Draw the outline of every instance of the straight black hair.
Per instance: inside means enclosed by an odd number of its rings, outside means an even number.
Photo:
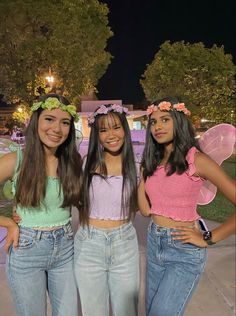
[[[100,114],[96,115],[95,120],[91,127],[89,142],[88,153],[84,170],[81,205],[80,210],[80,222],[83,224],[88,224],[90,211],[89,190],[92,179],[97,170],[99,170],[99,175],[105,179],[107,176],[107,170],[104,158],[103,150],[99,140],[99,130],[98,119],[109,115],[114,117],[118,117],[124,130],[125,138],[121,153],[122,157],[122,174],[123,178],[122,193],[122,209],[128,206],[129,210],[129,219],[134,214],[135,214],[138,208],[137,203],[137,175],[132,144],[130,130],[125,113],[120,113],[109,110],[108,114]],[[109,107],[112,105],[110,104],[104,106]]]

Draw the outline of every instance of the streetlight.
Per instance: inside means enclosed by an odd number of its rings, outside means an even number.
[[[54,78],[52,75],[51,68],[50,66],[49,69],[49,74],[46,78],[46,79],[48,82],[51,89],[53,88],[53,84],[55,79]]]

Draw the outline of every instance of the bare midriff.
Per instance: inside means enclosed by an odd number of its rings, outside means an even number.
[[[188,227],[192,227],[196,226],[196,221],[177,221],[170,218],[158,215],[151,214],[153,222],[157,224],[159,226],[165,227],[172,228],[179,226]]]
[[[122,225],[123,225],[128,222],[128,219],[122,220],[105,220],[89,218],[89,225],[91,225],[100,228],[113,228],[118,227]]]

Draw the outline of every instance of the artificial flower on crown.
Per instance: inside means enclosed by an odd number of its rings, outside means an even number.
[[[76,111],[76,107],[73,105],[66,105],[60,102],[57,98],[53,97],[49,97],[44,101],[34,103],[30,110],[32,111],[30,112],[34,112],[40,108],[50,110],[56,109],[56,108],[60,109],[65,112],[69,113],[74,119],[75,122],[78,122],[79,118],[79,116]]]
[[[171,111],[175,110],[179,112],[183,112],[185,115],[189,116],[191,113],[186,107],[184,103],[178,103],[173,105],[169,102],[167,101],[163,101],[156,105],[152,104],[149,106],[148,107],[146,111],[148,117],[149,116],[154,112],[155,112],[159,109],[161,111]]]
[[[174,104],[173,107],[175,110],[182,112],[186,115],[190,115],[192,113],[186,108],[184,103],[177,103],[179,104]]]
[[[113,104],[108,107],[107,107],[104,105],[100,105],[98,109],[93,113],[89,115],[88,120],[88,126],[91,127],[95,121],[95,117],[98,115],[102,115],[103,114],[105,115],[109,113],[109,112],[124,113],[127,115],[128,113],[128,108],[122,106],[122,105]]]

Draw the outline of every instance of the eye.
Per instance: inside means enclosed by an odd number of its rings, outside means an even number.
[[[150,125],[153,126],[156,124],[156,120],[152,119],[150,121]]]
[[[119,125],[115,125],[113,128],[116,130],[121,128],[121,126]]]
[[[52,120],[52,118],[50,117],[45,117],[45,120],[51,122]]]
[[[101,133],[106,132],[106,129],[104,128],[100,128],[102,129],[99,129],[100,134]]]
[[[63,125],[70,126],[70,121],[63,121],[63,123],[62,121]]]
[[[164,123],[169,121],[171,119],[167,118],[163,118],[162,121]]]

